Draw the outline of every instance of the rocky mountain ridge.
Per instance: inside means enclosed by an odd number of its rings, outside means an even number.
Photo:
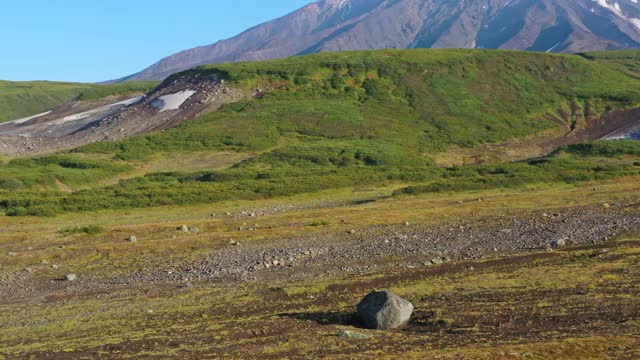
[[[230,62],[266,60],[313,53],[361,49],[365,50],[391,48],[486,48],[573,53],[585,51],[640,48],[640,5],[637,0],[387,0],[320,0],[312,3],[290,14],[254,27],[230,39],[183,51],[163,59],[141,72],[115,81],[143,79],[161,80],[174,73],[204,64]]]

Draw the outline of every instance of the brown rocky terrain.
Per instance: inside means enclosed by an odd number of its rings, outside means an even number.
[[[20,120],[0,124],[0,154],[20,155],[48,153],[71,148],[102,140],[115,140],[171,128],[208,110],[215,110],[224,104],[238,101],[253,96],[245,91],[227,86],[222,81],[212,77],[208,78],[184,76],[170,82],[166,82],[144,97],[128,98],[112,98],[86,103],[73,102],[65,104],[44,115],[24,121]],[[162,99],[166,97],[178,101],[176,108],[163,109]],[[185,94],[186,98],[180,98],[180,94]]]

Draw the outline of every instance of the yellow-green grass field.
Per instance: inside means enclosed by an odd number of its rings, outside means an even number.
[[[132,359],[191,358],[459,358],[514,359],[637,358],[640,354],[640,287],[640,238],[631,233],[596,245],[573,246],[552,252],[541,250],[508,254],[496,253],[480,260],[452,261],[437,267],[380,267],[356,274],[346,271],[330,271],[333,265],[326,263],[327,276],[310,277],[292,268],[293,277],[276,272],[241,281],[206,279],[190,283],[163,281],[149,283],[128,279],[139,269],[206,256],[209,252],[228,250],[230,237],[247,245],[265,244],[318,233],[340,234],[347,231],[410,222],[413,227],[497,217],[506,214],[526,217],[584,207],[604,211],[636,212],[640,197],[638,177],[628,177],[609,182],[559,186],[532,186],[526,189],[391,196],[394,190],[407,184],[353,188],[258,201],[232,201],[209,205],[139,209],[124,212],[102,211],[46,218],[0,217],[0,276],[5,282],[0,308],[0,358],[128,358]],[[353,307],[369,290],[389,288],[413,302],[417,309],[408,328],[383,332],[360,329],[353,319]],[[369,334],[369,340],[341,339],[335,335],[342,328]],[[103,229],[97,234],[64,234],[65,229],[91,225]],[[81,280],[73,284],[57,281],[67,272],[79,273]],[[196,235],[175,231],[183,223],[200,228]],[[137,244],[125,241],[130,234],[137,234]],[[617,202],[626,206],[622,210],[609,207]],[[259,216],[242,216],[255,211]],[[384,264],[385,258],[371,259]],[[238,230],[248,226],[257,230]]]

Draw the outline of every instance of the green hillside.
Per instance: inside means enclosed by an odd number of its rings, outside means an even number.
[[[137,156],[141,151],[178,150],[233,148],[239,150],[263,150],[276,146],[287,138],[297,137],[356,140],[375,140],[415,153],[442,151],[450,145],[472,146],[526,136],[560,125],[545,116],[550,114],[570,125],[573,104],[597,114],[611,109],[632,107],[640,102],[640,80],[622,71],[617,64],[591,61],[579,56],[496,51],[442,50],[383,51],[324,54],[273,61],[209,66],[174,76],[196,73],[202,75],[213,74],[245,87],[266,89],[268,93],[264,99],[236,104],[168,132],[114,143],[90,146],[82,151],[116,151],[123,156]]]
[[[158,84],[154,82],[132,82],[123,84],[105,85],[40,81],[26,82],[18,82],[0,81],[0,122],[12,120],[30,116],[47,111],[56,106],[74,99],[83,100],[94,100],[114,95],[118,96],[146,92]]]
[[[61,212],[214,202],[229,199],[250,199],[287,195],[362,184],[398,183],[412,185],[399,193],[433,192],[581,182],[637,174],[637,145],[631,144],[614,154],[574,151],[558,152],[545,159],[512,164],[449,168],[436,167],[431,155],[444,152],[452,145],[473,149],[481,145],[525,137],[545,131],[564,133],[582,112],[596,114],[615,109],[631,108],[640,104],[640,81],[619,63],[584,56],[477,50],[387,50],[322,54],[274,61],[206,66],[173,76],[168,82],[185,75],[216,76],[237,87],[258,90],[263,96],[226,106],[170,130],[120,141],[95,143],[58,156],[10,161],[0,169],[1,206],[11,215],[52,215]],[[130,173],[144,164],[181,153],[181,162],[192,159],[192,154],[223,152],[247,153],[252,156],[228,169],[182,169],[164,173],[162,167]],[[79,191],[61,192],[59,182]]]

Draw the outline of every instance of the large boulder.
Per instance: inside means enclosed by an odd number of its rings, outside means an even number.
[[[358,317],[364,326],[371,329],[377,329],[381,330],[394,329],[406,325],[409,321],[415,307],[410,302],[399,296],[389,291],[374,291],[367,295],[363,299],[357,306],[357,313]]]

